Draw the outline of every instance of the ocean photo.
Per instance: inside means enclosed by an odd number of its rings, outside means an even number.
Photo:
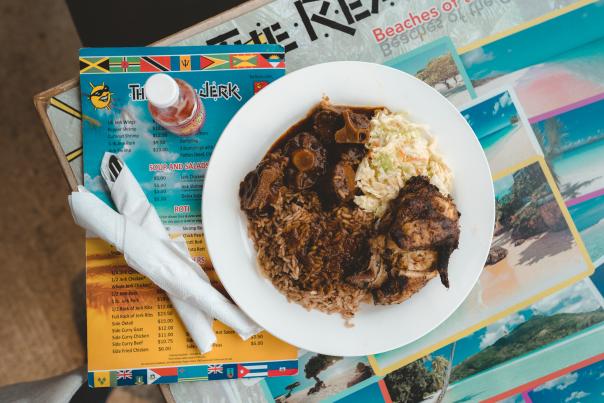
[[[459,58],[454,47],[449,38],[443,38],[430,43],[396,58],[386,61],[384,64],[410,74],[423,81],[437,90],[450,101],[455,105],[460,105],[469,102],[474,93],[472,86],[468,87],[469,79]]]
[[[537,139],[540,143],[547,161],[564,198],[566,202],[604,189],[604,125],[604,99],[553,116],[532,125]]]
[[[497,78],[524,68],[544,62],[560,54],[600,38],[604,36],[604,24],[599,23],[604,17],[604,8],[599,4],[593,4],[565,14],[540,24],[531,27],[462,54],[461,59],[473,84],[477,88]],[[579,25],[582,29],[576,29]],[[572,35],[567,34],[572,31]]]
[[[569,207],[569,211],[579,231],[589,253],[591,258],[596,264],[604,262],[604,195],[603,195]]]
[[[604,401],[604,361],[599,361],[578,370],[563,375],[548,381],[536,387],[527,394],[533,403],[538,403],[561,402],[568,403],[572,402],[583,403],[596,403]]]
[[[449,402],[476,401],[498,394],[543,376],[552,371],[566,367],[570,363],[590,357],[598,350],[594,342],[603,335],[604,311],[601,300],[601,296],[596,294],[586,281],[581,281],[544,299],[510,315],[455,342],[431,354],[432,360],[437,357],[453,364],[450,385],[444,400]],[[484,385],[493,382],[498,386],[488,389],[490,395],[486,395]]]
[[[532,135],[530,127],[526,126],[520,118],[519,112],[508,90],[497,95],[478,102],[479,103],[460,111],[475,132],[486,155],[493,174],[515,165],[537,154],[535,149],[530,139]]]
[[[309,402],[317,402],[370,378],[374,375],[366,357],[334,357],[300,350],[299,363],[299,373],[295,376],[289,376],[268,378],[264,379],[272,396],[276,402],[284,403]]]

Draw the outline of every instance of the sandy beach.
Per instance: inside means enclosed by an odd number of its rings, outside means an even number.
[[[493,245],[505,248],[508,252],[506,258],[492,266],[486,266],[479,280],[481,292],[480,296],[482,305],[486,307],[501,310],[502,305],[509,306],[522,301],[538,293],[548,289],[578,274],[586,271],[586,264],[569,230],[563,230],[555,232],[548,232],[531,238],[516,247],[508,232],[494,238]]]
[[[492,93],[498,89],[506,87],[514,87],[523,106],[527,117],[530,118],[603,92],[604,88],[601,84],[583,79],[573,72],[555,64],[545,64],[526,68],[498,77],[475,88],[478,96]]]
[[[478,97],[488,94],[492,94],[496,91],[502,89],[506,87],[513,87],[516,82],[522,78],[529,69],[529,68],[518,70],[518,71],[495,78],[479,86],[475,86],[475,90]]]
[[[539,154],[538,150],[534,147],[529,136],[533,136],[532,131],[520,123],[518,127],[491,146],[484,150],[490,166],[492,174],[495,175],[499,172],[526,160],[531,157]]]
[[[471,99],[470,93],[466,90],[452,94],[446,98],[454,105],[458,107],[459,107],[466,104],[471,101],[472,97]]]
[[[570,199],[588,194],[604,188],[604,161],[602,158],[604,151],[604,139],[599,141],[564,152],[562,155],[552,160],[553,170],[558,176],[561,186],[561,190],[565,199]]]

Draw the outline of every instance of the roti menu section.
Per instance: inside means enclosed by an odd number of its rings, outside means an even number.
[[[84,186],[112,207],[111,197],[101,177],[100,166],[105,151],[115,153],[128,165],[172,237],[183,236],[193,258],[208,275],[213,285],[223,291],[207,254],[201,218],[201,193],[210,155],[223,129],[234,114],[253,94],[285,73],[284,51],[280,45],[198,47],[82,49],[80,53],[82,110],[87,118],[83,123]],[[167,295],[144,276],[127,266],[123,256],[100,238],[88,237],[86,241],[86,285],[89,386],[100,387],[140,384],[291,375],[297,372],[297,349],[264,332],[244,341],[231,329],[216,320],[213,325],[217,338],[210,353],[201,354],[181,322]],[[178,136],[170,133],[152,119],[144,91],[144,83],[155,73],[165,73],[190,85],[199,96],[205,113],[200,131],[191,136]]]

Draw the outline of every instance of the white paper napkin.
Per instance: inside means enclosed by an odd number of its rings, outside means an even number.
[[[111,190],[112,197],[121,214],[115,211],[91,193],[81,186],[69,196],[69,203],[76,223],[114,246],[123,253],[126,261],[131,267],[147,277],[169,295],[193,339],[202,351],[209,351],[211,344],[207,334],[210,318],[216,318],[237,332],[242,338],[246,339],[262,330],[237,307],[211,286],[204,273],[190,256],[183,239],[174,241],[169,238],[154,208],[150,205],[136,180],[124,163],[116,182],[111,182],[107,169],[107,159],[111,156],[106,154],[103,160],[103,176],[109,177],[108,185]]]
[[[113,154],[105,152],[101,164],[101,173],[110,191],[113,200],[119,213],[128,218],[150,233],[154,234],[159,238],[169,240],[170,238],[155,209],[149,202],[140,185],[126,164]],[[187,302],[167,294],[196,345],[202,353],[209,352],[212,348],[212,344],[217,340],[212,327],[213,319]],[[113,155],[120,161],[122,168],[114,182],[109,167],[109,160]],[[189,254],[185,239],[182,236],[172,241],[174,245],[180,248],[184,253]],[[204,281],[209,282],[208,275],[200,269],[195,271]]]

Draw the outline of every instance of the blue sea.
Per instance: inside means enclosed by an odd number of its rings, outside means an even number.
[[[599,196],[569,208],[569,211],[579,231],[587,249],[593,261],[596,261],[604,256],[604,196]]]
[[[509,134],[519,127],[519,124],[513,124],[507,126],[492,133],[484,137],[480,138],[480,143],[484,150],[486,151],[508,135]]]
[[[560,181],[562,193],[564,193],[567,187],[581,183],[584,183],[579,189],[578,196],[582,195],[604,188],[604,139],[566,152],[552,160],[553,169]]]

